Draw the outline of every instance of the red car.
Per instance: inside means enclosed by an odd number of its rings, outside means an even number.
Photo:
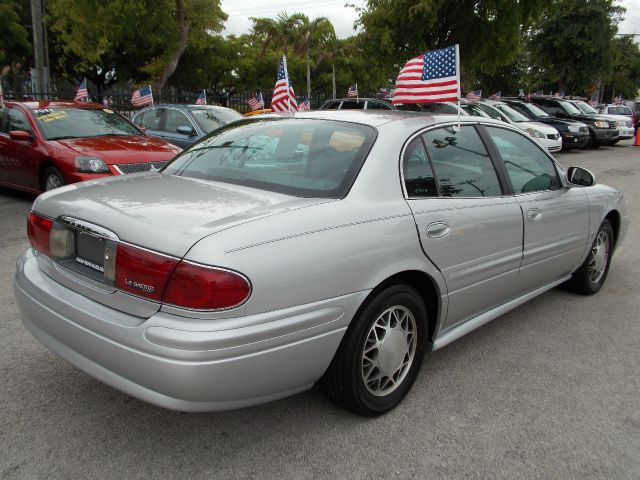
[[[66,184],[107,176],[146,171],[160,168],[176,155],[181,149],[162,140],[149,136],[124,117],[110,109],[97,104],[68,101],[34,101],[30,102],[5,102],[5,107],[0,110],[0,185],[35,193],[53,189]]]

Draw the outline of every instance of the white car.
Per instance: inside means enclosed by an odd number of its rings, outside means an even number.
[[[627,105],[609,104],[611,105],[604,105],[598,108],[598,112],[606,115],[615,118],[619,133],[619,139],[623,140],[624,139],[634,138],[635,134],[635,130],[633,120],[633,113]],[[579,108],[583,108],[580,105]]]
[[[471,115],[486,115],[513,125],[520,128],[528,133],[533,139],[537,143],[547,151],[551,153],[557,152],[562,149],[562,139],[560,134],[557,129],[539,122],[531,121],[522,114],[514,109],[504,102],[488,100],[483,100],[479,102],[468,102],[462,105]]]

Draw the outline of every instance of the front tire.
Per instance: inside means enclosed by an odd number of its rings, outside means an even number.
[[[323,386],[328,396],[337,404],[357,414],[371,416],[383,414],[398,405],[410,389],[421,367],[426,341],[428,320],[425,305],[417,291],[406,284],[396,284],[385,288],[366,304],[353,320],[342,341],[339,348],[323,378]]]
[[[41,181],[41,190],[44,192],[49,191],[62,186],[66,184],[65,183],[64,178],[59,170],[55,167],[51,166],[46,169],[43,173]]]
[[[582,265],[574,274],[567,284],[569,288],[577,293],[588,295],[596,294],[602,287],[606,279],[610,265],[613,251],[614,239],[613,231],[610,221],[605,219],[601,225],[587,257]]]

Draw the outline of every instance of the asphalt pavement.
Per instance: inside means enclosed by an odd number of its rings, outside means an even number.
[[[134,399],[96,381],[55,356],[30,335],[21,324],[11,288],[16,259],[27,247],[26,216],[34,197],[0,188],[0,479],[57,478],[125,479],[320,478],[636,479],[640,477],[640,265],[636,246],[640,244],[640,149],[627,142],[594,150],[558,154],[562,166],[581,165],[594,171],[599,181],[622,189],[628,200],[633,223],[627,238],[616,252],[605,286],[596,296],[583,297],[556,288],[438,351],[426,355],[422,371],[411,392],[397,409],[380,418],[364,419],[341,410],[328,401],[318,388],[283,400],[252,408],[208,414],[187,414],[164,410]]]

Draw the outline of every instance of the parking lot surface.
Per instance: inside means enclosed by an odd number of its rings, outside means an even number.
[[[556,288],[435,353],[426,354],[424,366],[411,392],[397,409],[379,418],[365,419],[349,414],[330,403],[318,388],[280,401],[248,409],[206,414],[187,414],[164,410],[134,399],[96,381],[55,356],[30,335],[21,324],[11,288],[16,259],[28,246],[25,218],[34,197],[0,188],[0,478],[115,478],[366,478],[639,479],[640,471],[640,262],[636,247],[640,241],[640,149],[629,141],[595,150],[562,153],[557,156],[562,166],[581,165],[593,171],[599,182],[621,188],[628,200],[633,223],[624,244],[616,251],[605,287],[596,296],[582,297]]]

